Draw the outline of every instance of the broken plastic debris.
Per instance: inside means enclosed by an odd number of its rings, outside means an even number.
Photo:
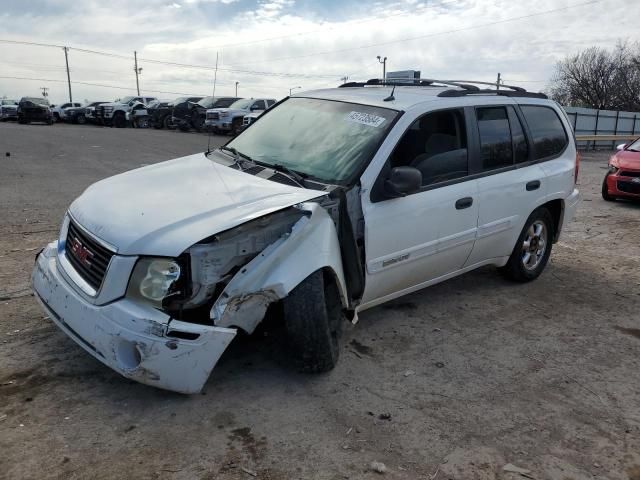
[[[530,473],[531,471],[530,470],[518,467],[510,463],[507,464],[503,466],[503,471],[514,473],[516,473],[525,475]]]
[[[406,370],[408,371],[405,371],[403,375],[406,377],[410,376],[415,374],[415,372],[411,370]]]
[[[385,464],[381,462],[373,461],[370,465],[371,470],[372,470],[378,473],[383,474],[387,472],[387,468]]]
[[[241,470],[249,475],[253,477],[257,477],[257,473],[244,467],[241,467]]]

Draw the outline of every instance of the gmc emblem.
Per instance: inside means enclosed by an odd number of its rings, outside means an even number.
[[[92,265],[91,258],[93,257],[93,253],[86,248],[77,237],[74,236],[71,240],[70,249],[75,258],[83,265],[86,267],[90,267]]]

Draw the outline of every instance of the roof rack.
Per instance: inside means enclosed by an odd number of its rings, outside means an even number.
[[[402,79],[395,80],[391,79],[371,79],[365,82],[350,82],[340,85],[339,88],[374,86],[409,86],[432,87],[444,87],[451,86],[459,88],[457,89],[446,90],[438,94],[439,97],[456,97],[475,94],[482,95],[495,95],[511,97],[526,97],[547,99],[548,97],[542,93],[529,92],[521,87],[501,84],[500,88],[490,89],[481,89],[477,85],[495,86],[495,83],[481,81],[465,80],[448,80],[426,79],[421,79],[408,80]]]

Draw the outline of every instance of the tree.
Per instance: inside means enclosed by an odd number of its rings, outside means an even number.
[[[628,110],[632,111],[640,109],[640,49],[637,44],[632,48],[622,42],[612,51],[596,47],[592,47],[558,62],[552,82],[551,94],[554,99],[563,105],[578,106],[600,109],[621,110]]]

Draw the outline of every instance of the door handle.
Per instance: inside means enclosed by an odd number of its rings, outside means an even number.
[[[456,201],[455,206],[457,210],[465,209],[471,207],[473,203],[473,198],[471,197],[466,197]]]
[[[535,181],[531,181],[526,184],[526,190],[529,191],[537,190],[540,187],[541,183],[539,180],[533,180]]]

